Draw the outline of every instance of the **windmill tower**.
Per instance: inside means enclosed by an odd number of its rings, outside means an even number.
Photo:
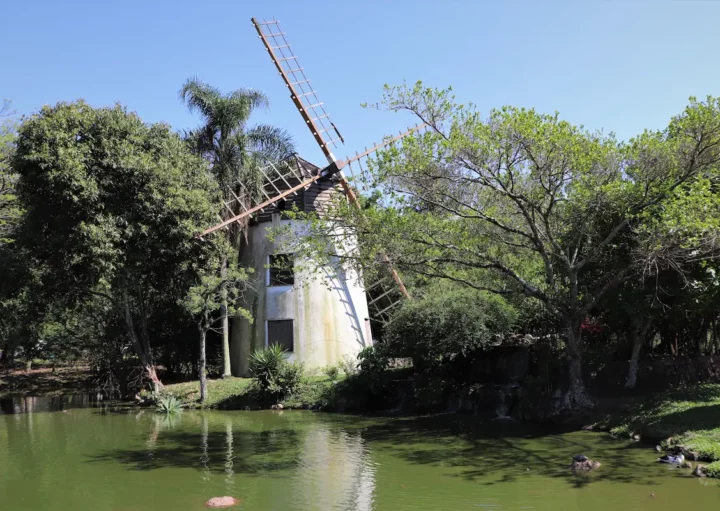
[[[254,269],[259,278],[246,300],[255,321],[251,323],[243,319],[234,320],[231,332],[232,374],[246,377],[250,353],[277,342],[287,349],[290,358],[312,368],[334,364],[347,357],[354,359],[359,351],[372,344],[371,324],[386,323],[392,311],[408,293],[387,257],[380,278],[368,284],[354,271],[339,266],[328,268],[304,264],[301,270],[292,253],[281,253],[287,241],[268,235],[278,229],[289,228],[296,236],[308,231],[306,222],[285,217],[283,212],[289,209],[324,216],[330,201],[341,193],[349,203],[357,206],[357,196],[343,173],[343,169],[364,171],[362,161],[376,151],[414,132],[423,126],[417,126],[345,160],[336,159],[332,151],[343,139],[312,87],[276,20],[258,22],[254,17],[252,22],[271,59],[288,89],[292,100],[327,160],[327,166],[319,167],[297,156],[287,162],[269,162],[260,171],[265,182],[250,205],[231,190],[231,200],[224,205],[232,215],[203,232],[201,237],[240,221],[249,222],[247,241],[241,251],[241,263]],[[244,197],[252,196],[239,181],[237,185]],[[310,274],[310,271],[328,274],[326,280]]]

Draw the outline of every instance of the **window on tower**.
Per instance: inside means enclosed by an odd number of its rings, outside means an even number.
[[[269,256],[268,283],[269,286],[290,286],[294,285],[294,258],[292,254],[277,254]]]
[[[294,352],[294,346],[293,320],[267,320],[267,343],[269,347],[274,344],[278,344],[289,352]]]

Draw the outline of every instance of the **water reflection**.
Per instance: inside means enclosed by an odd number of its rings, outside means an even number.
[[[101,393],[92,394],[84,393],[82,394],[71,394],[55,396],[16,396],[0,398],[0,415],[6,415],[47,412],[60,411],[66,411],[76,408],[85,408],[97,406],[105,401],[105,396]]]
[[[696,509],[719,509],[718,480],[698,480],[681,471],[654,463],[655,453],[634,443],[620,443],[603,434],[584,432],[557,434],[534,427],[503,424],[500,431],[492,431],[493,424],[468,424],[453,417],[376,419],[296,412],[186,412],[171,417],[150,410],[103,414],[94,409],[66,413],[19,414],[0,416],[0,509],[107,510],[202,510],[208,497],[230,495],[243,500],[242,510],[325,511],[427,511],[441,509],[460,511],[482,508],[602,511],[609,509],[677,510],[691,502]],[[575,478],[567,471],[566,458],[580,451],[604,462],[600,471]]]
[[[227,418],[225,421],[226,441],[225,471],[226,477],[225,476],[226,487],[230,495],[234,487],[233,455],[234,457],[233,448],[234,441],[233,434],[233,426],[231,418]]]
[[[339,429],[334,429],[325,425],[318,425],[307,432],[303,442],[302,452],[297,469],[293,478],[292,493],[296,496],[299,509],[336,509],[346,511],[370,511],[372,507],[375,475],[368,448],[358,432],[349,433]]]

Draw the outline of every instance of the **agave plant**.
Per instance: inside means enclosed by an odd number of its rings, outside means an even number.
[[[279,344],[274,344],[263,350],[255,351],[251,356],[249,362],[249,370],[251,375],[257,382],[261,389],[266,390],[272,385],[273,381],[278,374],[285,360],[285,354],[286,350]]]
[[[167,415],[171,415],[179,413],[183,411],[183,404],[173,395],[166,397],[159,400],[156,406],[158,413],[163,413]]]

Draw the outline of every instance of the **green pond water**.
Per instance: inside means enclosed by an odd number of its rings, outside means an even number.
[[[88,400],[75,398],[52,402],[37,397],[0,402],[0,510],[107,511],[202,510],[208,497],[228,495],[244,500],[238,510],[257,511],[322,510],[365,511],[440,510],[637,510],[720,509],[720,481],[694,478],[686,471],[655,463],[656,454],[646,445],[614,440],[607,434],[588,432],[559,433],[508,421],[479,422],[475,417],[449,417],[381,419],[294,411],[268,412],[188,412],[172,417],[159,416],[151,410],[121,410],[111,407],[81,408]],[[602,462],[602,467],[591,474],[573,475],[566,469],[572,454],[582,453]],[[49,411],[61,405],[66,411]]]

